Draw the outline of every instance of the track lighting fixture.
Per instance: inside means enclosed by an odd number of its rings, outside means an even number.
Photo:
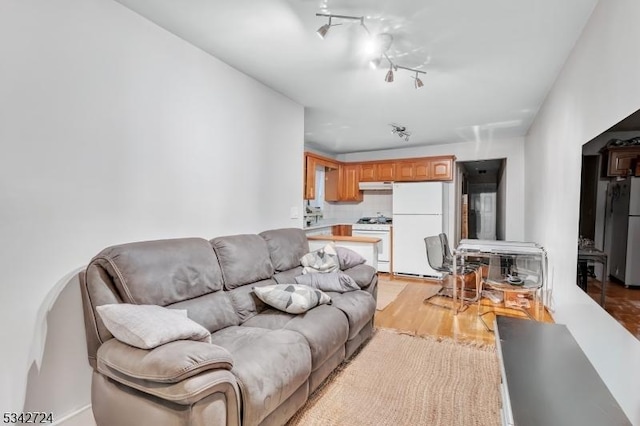
[[[373,69],[377,69],[381,64],[383,57],[389,64],[389,69],[385,77],[385,81],[389,83],[394,82],[394,71],[401,69],[415,73],[414,82],[414,87],[417,89],[424,86],[423,81],[419,78],[419,74],[427,74],[424,71],[399,65],[393,62],[389,57],[386,52],[389,48],[393,40],[392,34],[383,33],[376,36],[376,40],[378,43],[378,48],[379,52],[375,52],[378,56],[370,60],[369,64]],[[364,22],[364,17],[317,13],[316,16],[327,17],[329,23],[322,25],[317,31],[317,33],[323,40],[332,26],[340,25],[342,24],[332,24],[332,19],[341,19],[346,20],[359,21],[361,27],[371,36],[371,33]]]
[[[391,132],[398,135],[398,136],[406,141],[409,141],[409,137],[411,136],[411,132],[407,131],[406,126],[402,126],[394,123],[390,123],[391,128],[392,128]]]

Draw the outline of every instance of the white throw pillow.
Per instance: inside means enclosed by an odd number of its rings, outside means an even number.
[[[123,304],[109,304],[96,307],[97,311],[106,327],[116,339],[132,346],[143,349],[151,349],[166,343],[178,340],[193,340],[211,343],[210,332],[199,324],[188,318],[186,310],[169,309],[156,305],[138,305],[121,303]]]
[[[331,299],[326,293],[308,286],[293,284],[277,284],[260,287],[254,287],[253,290],[259,299],[265,303],[279,310],[294,314],[298,314],[303,313],[321,304],[329,303]]]

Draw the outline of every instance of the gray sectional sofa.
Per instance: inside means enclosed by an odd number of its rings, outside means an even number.
[[[291,228],[267,231],[257,235],[239,235],[219,237],[211,240],[191,238],[131,243],[107,248],[94,257],[81,277],[81,283],[89,361],[94,370],[92,384],[92,407],[98,426],[155,425],[281,425],[287,422],[334,369],[353,354],[372,334],[377,286],[377,272],[370,266],[362,264],[343,271],[353,278],[361,289],[343,293],[328,293],[333,301],[298,315],[288,314],[265,305],[253,294],[252,287],[295,282],[293,278],[301,274],[300,258],[310,250],[303,230]],[[95,311],[98,306],[118,303],[153,305],[186,310],[190,319],[201,325],[211,333],[211,343],[189,340],[179,340],[146,350],[130,346],[114,338]]]

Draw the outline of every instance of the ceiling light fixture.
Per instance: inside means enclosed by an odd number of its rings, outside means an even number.
[[[388,124],[392,127],[391,133],[399,135],[398,136],[406,141],[409,141],[409,137],[411,136],[411,132],[407,131],[406,126],[401,126],[397,124],[393,123]]]
[[[416,73],[414,85],[416,89],[423,87],[423,83],[418,74],[427,74],[424,71],[399,65],[393,62],[389,57],[386,52],[389,48],[394,38],[388,33],[377,34],[377,40],[379,44],[380,54],[369,62],[371,68],[378,68],[383,58],[385,58],[389,64],[390,68],[385,77],[385,81],[390,83],[394,81],[394,76],[393,71],[401,69]],[[364,21],[364,16],[354,16],[317,13],[315,15],[329,18],[328,23],[320,27],[317,32],[320,37],[324,39],[331,26],[342,25],[340,24],[332,24],[332,19],[342,19],[346,20],[359,21],[361,27],[371,36],[370,32]]]

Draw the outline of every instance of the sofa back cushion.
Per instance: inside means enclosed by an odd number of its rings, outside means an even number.
[[[103,250],[90,263],[97,263],[104,268],[111,277],[123,300],[128,303],[141,304],[150,304],[164,306],[193,298],[223,289],[222,273],[215,254],[206,240],[198,238],[184,238],[180,239],[137,242],[110,247]]]
[[[277,272],[285,271],[300,266],[300,259],[309,252],[309,246],[306,234],[302,229],[296,228],[285,228],[266,231],[259,234],[267,243],[268,248],[272,264]]]
[[[243,323],[257,314],[270,307],[258,298],[254,291],[254,287],[260,287],[277,284],[273,279],[268,279],[255,282],[250,285],[241,286],[225,292],[231,300],[237,316],[239,317],[240,323]]]
[[[231,325],[239,325],[240,319],[236,314],[228,294],[222,290],[223,284],[222,273],[214,251],[207,240],[196,238],[141,242],[119,245],[105,249],[92,259],[84,273],[80,274],[81,290],[83,304],[89,360],[94,369],[96,352],[100,345],[113,337],[102,321],[96,313],[96,307],[106,304],[119,303],[148,304],[188,310],[188,317],[212,332]]]
[[[269,279],[273,276],[274,269],[270,259],[269,252],[266,241],[258,235],[250,234],[238,235],[219,237],[212,240],[210,242],[218,258],[224,281],[224,287],[229,290],[249,284],[264,280]]]

